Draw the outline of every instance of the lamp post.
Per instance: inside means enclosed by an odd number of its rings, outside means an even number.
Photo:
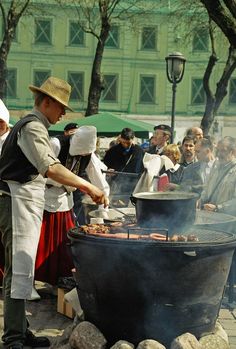
[[[177,83],[179,83],[182,79],[184,74],[185,64],[186,60],[182,54],[178,52],[174,52],[170,54],[165,58],[166,62],[166,71],[167,77],[169,82],[172,83],[172,101],[171,122],[171,127],[172,133],[171,138],[171,142],[172,144],[174,139],[175,117],[175,109],[176,89]]]

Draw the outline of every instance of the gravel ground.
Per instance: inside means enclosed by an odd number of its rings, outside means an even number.
[[[57,296],[50,294],[51,289],[45,285],[40,285],[40,283],[37,287],[39,292],[41,296],[41,300],[37,301],[27,301],[26,310],[27,308],[27,316],[30,323],[30,329],[37,335],[43,335],[47,336],[52,342],[62,335],[65,328],[71,324],[72,324],[73,320],[64,316],[57,312]],[[4,348],[1,341],[1,337],[3,329],[3,310],[2,291],[0,288],[0,349]]]

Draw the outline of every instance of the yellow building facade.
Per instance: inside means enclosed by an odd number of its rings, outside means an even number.
[[[168,15],[171,9],[167,7],[158,8],[141,21],[136,23],[136,28],[131,28],[129,23],[116,21],[112,22],[112,29],[106,45],[102,62],[102,71],[104,78],[105,86],[100,103],[100,110],[111,111],[121,114],[129,114],[155,124],[159,119],[168,122],[172,104],[172,88],[167,79],[165,58],[170,52],[179,51],[184,55],[187,61],[183,81],[177,86],[176,105],[176,115],[183,119],[191,117],[196,121],[201,119],[205,105],[205,97],[202,86],[202,79],[210,53],[210,46],[209,39],[204,32],[200,30],[195,32],[186,44],[181,33],[177,32]],[[68,81],[72,86],[71,106],[78,112],[82,112],[86,109],[92,65],[97,44],[97,39],[90,34],[82,32],[78,24],[77,12],[72,8],[65,8],[47,3],[48,10],[43,13],[36,12],[33,16],[22,17],[18,26],[15,40],[12,44],[7,65],[8,69],[7,92],[5,101],[9,109],[21,110],[31,108],[33,104],[32,95],[28,88],[29,83],[39,85],[50,75],[56,76]],[[229,84],[229,92],[222,104],[219,114],[223,116],[234,116],[236,103],[236,73],[234,73]],[[213,91],[223,69],[227,55],[227,45],[225,41],[219,39],[217,46],[220,58],[214,71],[212,82]]]

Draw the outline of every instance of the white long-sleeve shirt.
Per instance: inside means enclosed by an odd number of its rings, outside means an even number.
[[[50,179],[47,179],[47,184],[53,186],[49,187],[47,185],[45,192],[45,210],[49,212],[61,212],[70,210],[74,206],[72,191],[70,193],[70,189],[73,190],[73,188],[68,188],[65,191],[65,187],[58,183]],[[109,184],[107,182],[104,175],[101,170],[103,169],[106,170],[107,168],[96,155],[95,153],[91,153],[91,158],[87,167],[85,170],[91,183],[96,186],[103,191],[106,196],[109,196],[110,190]],[[56,156],[58,156],[60,152],[60,141],[56,138],[51,138],[51,144]]]

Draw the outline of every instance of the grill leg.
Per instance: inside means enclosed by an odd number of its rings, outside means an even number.
[[[228,281],[229,285],[228,302],[231,303],[234,301],[234,292],[235,276],[235,270],[236,262],[235,264],[236,254],[234,253],[230,270]]]

